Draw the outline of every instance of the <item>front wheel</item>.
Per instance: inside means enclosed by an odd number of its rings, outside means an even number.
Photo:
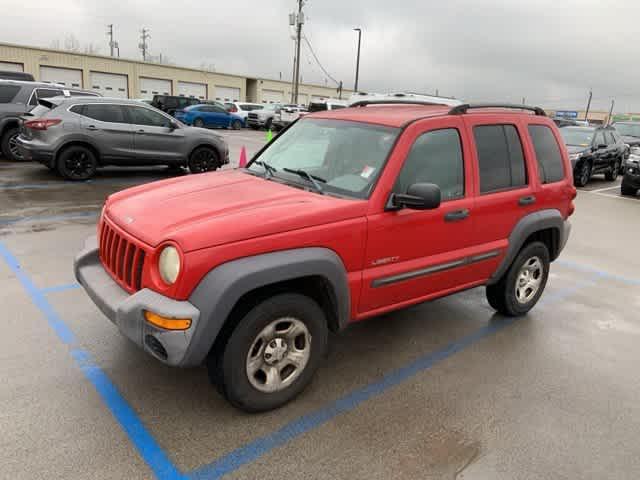
[[[188,167],[191,173],[197,174],[215,170],[220,166],[218,155],[212,148],[206,147],[198,147],[191,155],[188,162]]]
[[[194,120],[193,125],[194,127],[203,128],[204,128],[204,123],[202,119],[198,118]]]
[[[574,182],[575,186],[580,187],[584,187],[589,181],[591,177],[592,168],[591,163],[587,161],[583,161],[576,169],[574,173]]]
[[[57,162],[57,169],[61,176],[68,180],[77,181],[83,181],[93,177],[97,168],[97,161],[96,157],[92,151],[84,146],[77,145],[66,148],[59,154]]]
[[[267,411],[284,405],[300,393],[310,382],[326,351],[328,340],[327,322],[323,311],[315,301],[304,295],[289,293],[268,298],[251,309],[239,322],[231,334],[221,354],[212,353],[207,363],[211,379],[219,387],[231,404],[247,412]]]
[[[605,174],[605,179],[608,181],[614,181],[616,180],[618,176],[620,171],[621,162],[618,158],[610,168]]]
[[[235,120],[231,123],[230,127],[234,130],[239,130],[241,129],[243,125],[241,121],[239,120]]]
[[[499,281],[486,287],[486,294],[489,304],[501,314],[509,316],[519,316],[525,314],[534,307],[542,294],[547,282],[550,264],[549,250],[542,242],[532,242],[524,247],[516,257],[511,266]]]

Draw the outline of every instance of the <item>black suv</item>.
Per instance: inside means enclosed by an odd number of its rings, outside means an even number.
[[[69,89],[53,84],[23,81],[0,80],[0,147],[3,154],[8,160],[17,161],[22,160],[22,155],[17,147],[16,140],[19,134],[20,117],[26,114],[37,105],[39,99],[61,96],[101,96],[94,92],[75,89]]]
[[[181,110],[192,105],[205,104],[209,104],[218,106],[228,111],[228,107],[224,104],[220,102],[209,100],[203,100],[193,97],[162,95],[154,95],[154,96],[150,104],[154,107],[172,116],[174,115],[176,111]]]
[[[583,187],[587,184],[593,174],[604,173],[606,180],[612,181],[617,178],[627,154],[627,147],[616,130],[611,127],[591,127],[567,126],[559,129],[567,147],[573,170],[575,186]]]

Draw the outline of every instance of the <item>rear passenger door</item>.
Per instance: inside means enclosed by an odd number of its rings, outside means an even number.
[[[81,115],[81,130],[99,150],[100,159],[104,163],[118,163],[119,161],[131,159],[134,155],[133,127],[127,122],[122,106],[116,104],[97,103],[93,104],[80,104],[70,107],[71,112]]]
[[[536,193],[531,170],[527,165],[522,139],[528,134],[519,121],[497,123],[494,115],[467,115],[465,119],[469,136],[473,144],[472,153],[476,170],[476,188],[477,194],[475,206],[476,220],[473,240],[489,251],[499,250],[500,254],[487,262],[495,269],[506,253],[509,236],[520,219],[538,208]]]

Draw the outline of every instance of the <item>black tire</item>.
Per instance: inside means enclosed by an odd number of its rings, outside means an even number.
[[[273,125],[273,120],[270,118],[266,121],[265,126],[265,130],[271,130]]]
[[[577,165],[574,174],[574,183],[576,187],[583,187],[587,184],[591,177],[592,173],[592,167],[590,161],[584,161]]]
[[[3,154],[7,160],[12,161],[22,161],[23,157],[20,153],[16,146],[15,141],[19,135],[19,128],[8,128],[2,135],[0,142],[0,146]]]
[[[546,285],[548,279],[550,263],[550,256],[547,248],[542,242],[533,242],[526,245],[518,254],[507,271],[497,283],[486,286],[486,296],[489,303],[495,310],[504,315],[509,316],[517,316],[524,315],[534,307],[542,294]],[[524,302],[519,301],[516,295],[516,289],[517,283],[520,279],[521,269],[534,259],[538,259],[541,265],[542,269],[538,278],[540,282],[537,289],[530,298],[523,297]]]
[[[252,308],[237,324],[223,348],[223,352],[210,355],[207,365],[211,381],[219,388],[230,403],[236,407],[247,412],[260,412],[275,409],[287,403],[299,394],[308,385],[326,353],[328,341],[328,333],[326,317],[319,305],[307,296],[292,293],[282,294],[266,299]],[[302,323],[307,329],[309,341],[306,346],[309,350],[304,367],[292,377],[291,383],[283,386],[278,390],[270,392],[261,391],[253,385],[247,372],[247,368],[250,351],[256,351],[255,357],[267,356],[266,349],[272,342],[268,341],[258,346],[257,342],[266,327],[282,319],[284,323],[291,318]],[[279,371],[282,361],[276,361],[275,368]],[[279,372],[278,379],[283,375]]]
[[[220,167],[220,162],[218,154],[213,148],[207,147],[199,147],[193,151],[188,162],[188,167],[191,173],[197,174],[198,173],[203,173],[215,170]]]
[[[242,121],[238,120],[235,120],[231,123],[230,127],[234,130],[240,130],[243,126]]]
[[[621,195],[626,196],[636,196],[637,192],[637,189],[628,186],[623,183],[622,182],[621,189]]]
[[[196,127],[200,128],[204,128],[204,121],[200,118],[196,118],[193,123],[193,126]]]
[[[621,162],[618,158],[605,174],[605,179],[608,181],[615,181],[617,178],[619,174]]]
[[[61,176],[68,180],[77,181],[83,181],[93,177],[97,168],[97,160],[95,155],[89,148],[79,145],[74,145],[64,149],[58,156],[57,161],[57,169]]]
[[[258,126],[254,125],[250,125],[250,128],[253,130],[258,130],[259,128]]]

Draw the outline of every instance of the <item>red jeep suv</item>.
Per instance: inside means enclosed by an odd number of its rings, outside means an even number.
[[[246,168],[166,180],[121,191],[109,197],[100,218],[97,237],[90,238],[75,261],[75,276],[102,312],[129,338],[163,363],[184,367],[206,364],[212,381],[233,405],[248,411],[263,411],[283,405],[307,386],[327,349],[328,331],[342,331],[349,323],[475,287],[485,286],[489,304],[503,315],[524,315],[538,302],[548,279],[550,263],[558,257],[568,238],[575,194],[570,161],[556,126],[540,108],[489,104],[451,106],[416,104],[393,105],[364,100],[352,108],[310,114],[292,124],[256,155]]]

